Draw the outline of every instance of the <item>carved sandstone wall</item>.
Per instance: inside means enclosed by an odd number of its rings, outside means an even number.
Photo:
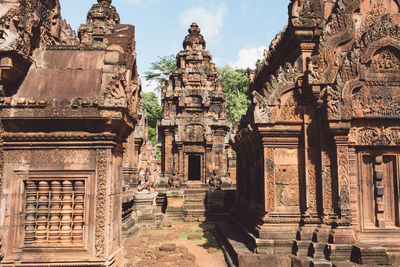
[[[291,254],[293,245],[297,256],[308,255],[330,260],[351,260],[366,264],[368,255],[372,257],[370,264],[394,264],[400,252],[398,245],[400,239],[398,133],[400,123],[398,110],[399,70],[399,1],[339,0],[335,1],[295,0],[289,6],[289,23],[287,29],[276,37],[265,56],[265,60],[252,75],[251,87],[253,106],[242,120],[234,149],[238,152],[238,195],[237,218],[268,242],[257,242],[258,253]],[[276,235],[284,228],[284,233]]]
[[[139,80],[136,69],[134,26],[119,24],[118,14],[110,1],[99,1],[89,10],[87,23],[81,26],[79,32],[80,39],[76,38],[60,17],[60,6],[57,0],[47,1],[1,1],[1,8],[10,8],[1,12],[0,27],[11,32],[2,43],[0,55],[8,64],[0,66],[2,75],[0,80],[3,90],[0,98],[1,138],[1,204],[0,221],[3,232],[2,239],[3,243],[0,266],[40,266],[44,265],[61,266],[72,263],[81,266],[121,266],[122,168],[130,155],[124,152],[123,143],[132,135],[137,118],[137,105],[140,92]]]

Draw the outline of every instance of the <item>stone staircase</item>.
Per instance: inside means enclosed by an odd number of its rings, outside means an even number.
[[[206,197],[208,185],[198,184],[188,184],[185,190],[183,207],[184,209],[184,217],[186,221],[204,221],[206,216]]]
[[[258,267],[265,266],[290,267],[352,267],[365,266],[369,267],[378,266],[394,266],[389,264],[387,252],[388,248],[379,247],[372,244],[360,244],[358,243],[351,245],[353,255],[344,256],[340,251],[333,254],[331,246],[335,246],[336,251],[342,245],[336,245],[325,242],[318,242],[315,240],[292,240],[293,248],[292,252],[276,250],[274,254],[256,254],[257,247],[263,245],[263,240],[256,237],[250,232],[238,221],[233,217],[228,216],[225,220],[218,221],[216,225],[216,230],[215,232],[218,242],[225,252],[226,259],[230,267],[239,266],[239,267],[246,266]]]

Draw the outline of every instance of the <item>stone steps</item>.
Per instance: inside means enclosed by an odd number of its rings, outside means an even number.
[[[184,213],[184,217],[187,218],[204,218],[206,215],[206,203],[205,205],[206,197],[206,191],[209,187],[202,184],[189,184],[187,189],[185,189],[184,201],[183,205]]]
[[[184,210],[206,210],[205,205],[191,204],[184,204]]]
[[[245,239],[239,233],[233,224],[226,221],[219,221],[216,225],[216,231],[215,229],[217,240],[221,247],[225,250],[225,254],[228,262],[230,266],[239,266],[239,257],[242,255],[247,255],[249,256],[253,254],[250,248],[246,246]]]
[[[253,253],[258,245],[262,245],[263,240],[257,238],[247,230],[239,221],[235,221],[231,218],[227,218],[223,221],[217,222],[215,230],[218,242],[224,250],[229,266],[237,266],[241,267],[252,266],[250,267],[267,266],[298,267],[354,267],[363,266],[354,262],[350,262],[350,259],[343,261],[338,261],[326,259],[328,244],[321,242],[314,242],[310,240],[292,240],[293,244],[299,245],[303,247],[301,255],[294,255],[284,252],[283,255],[272,254],[261,254]],[[387,266],[384,260],[383,253],[380,249],[372,250],[360,246],[360,254],[364,254],[364,259],[367,263],[367,267],[378,266],[377,263],[381,266]],[[374,259],[375,265],[368,261],[372,259],[374,255],[379,257]]]
[[[185,195],[184,200],[187,201],[195,202],[204,203],[205,199],[205,194],[204,196],[202,195]]]

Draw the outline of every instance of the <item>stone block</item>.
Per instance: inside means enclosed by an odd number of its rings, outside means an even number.
[[[389,256],[387,253],[385,248],[378,245],[370,244],[357,244],[353,246],[352,255],[351,254],[352,259],[351,260],[355,262],[360,264],[383,265],[388,265],[389,263]]]
[[[134,216],[139,224],[142,223],[149,223],[156,222],[156,215],[157,211],[156,202],[156,198],[158,194],[158,192],[137,192],[134,196],[134,207],[133,205],[134,212]]]
[[[329,260],[334,261],[346,261],[350,260],[350,257],[352,253],[353,245],[349,244],[328,244],[326,250],[327,248],[327,253],[326,255]]]
[[[290,266],[295,267],[310,267],[311,263],[311,258],[303,256],[291,256],[291,261],[292,265]]]
[[[267,266],[282,267],[290,267],[292,266],[290,257],[288,256],[270,256],[266,255],[250,254],[240,254],[242,255],[238,255],[238,266],[241,267],[249,267],[247,266],[256,267],[263,267]]]
[[[166,193],[167,208],[165,213],[167,217],[174,218],[183,218],[184,214],[184,190],[174,189],[168,189]]]
[[[159,247],[159,250],[162,251],[171,252],[175,251],[177,246],[175,245],[177,244],[170,243],[166,243],[168,244],[164,244]]]
[[[307,256],[309,255],[310,245],[311,247],[311,243],[310,241],[306,241],[296,240],[295,242],[294,240],[294,245],[295,249],[294,250],[294,254],[297,256]]]

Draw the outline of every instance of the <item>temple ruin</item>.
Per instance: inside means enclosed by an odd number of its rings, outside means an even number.
[[[120,24],[118,14],[110,1],[100,0],[89,10],[86,24],[80,25],[78,38],[60,15],[60,6],[58,0],[42,1],[1,1],[2,8],[6,8],[0,22],[3,32],[0,48],[1,66],[1,88],[0,107],[1,129],[1,238],[1,266],[64,266],[69,263],[78,266],[122,266],[121,230],[122,208],[121,182],[123,162],[131,155],[123,150],[124,144],[132,134],[137,120],[137,105],[140,94],[139,80],[136,68],[134,26]]]
[[[398,266],[400,259],[399,144],[399,102],[400,60],[399,1],[353,0],[323,1],[317,0],[294,0],[289,7],[289,20],[287,28],[273,40],[263,64],[259,65],[256,71],[250,71],[252,107],[242,120],[235,141],[234,148],[237,152],[237,203],[231,213],[231,219],[220,224],[221,235],[225,237],[226,247],[231,249],[232,260],[241,266],[248,266],[258,260],[262,262],[270,261],[271,266],[355,266],[351,264],[390,265]],[[242,248],[229,240],[242,240],[253,253],[245,255]]]
[[[190,27],[189,32],[183,43],[184,50],[177,55],[177,68],[171,75],[168,84],[163,88],[162,95],[163,118],[159,127],[163,153],[162,170],[165,176],[171,175],[175,169],[185,182],[192,182],[207,183],[207,179],[215,169],[221,175],[225,176],[227,172],[226,161],[225,141],[229,128],[225,108],[225,99],[215,66],[211,61],[211,54],[206,49],[206,43],[197,24],[193,23]]]
[[[249,70],[251,107],[236,127],[230,125],[226,116],[225,97],[219,76],[198,25],[193,23],[176,58],[177,66],[161,91],[163,114],[158,126],[158,137],[162,160],[156,160],[156,148],[148,139],[146,112],[139,102],[141,97],[141,84],[136,65],[135,26],[120,24],[120,17],[111,0],[99,0],[88,10],[86,23],[82,24],[76,34],[62,17],[59,0],[0,0],[0,266],[26,267],[65,266],[126,266],[126,249],[122,242],[143,228],[161,228],[167,220],[178,219],[187,222],[218,221],[215,234],[230,266],[399,266],[400,259],[400,0],[291,0],[288,25],[273,41],[256,70]]]
[[[229,177],[228,172],[229,124],[226,117],[225,102],[225,96],[215,66],[212,62],[212,57],[209,51],[205,50],[206,43],[197,24],[193,23],[188,30],[189,34],[184,38],[183,49],[176,57],[177,69],[172,72],[167,85],[163,87],[161,94],[163,111],[162,118],[159,128],[159,136],[162,147],[162,177],[160,177],[160,185],[157,189],[161,192],[161,187],[172,175],[180,176],[187,189],[180,194],[189,201],[182,203],[185,217],[204,217],[207,213],[207,192],[211,177],[216,176],[231,189],[232,182]],[[168,195],[165,201],[168,202]]]

